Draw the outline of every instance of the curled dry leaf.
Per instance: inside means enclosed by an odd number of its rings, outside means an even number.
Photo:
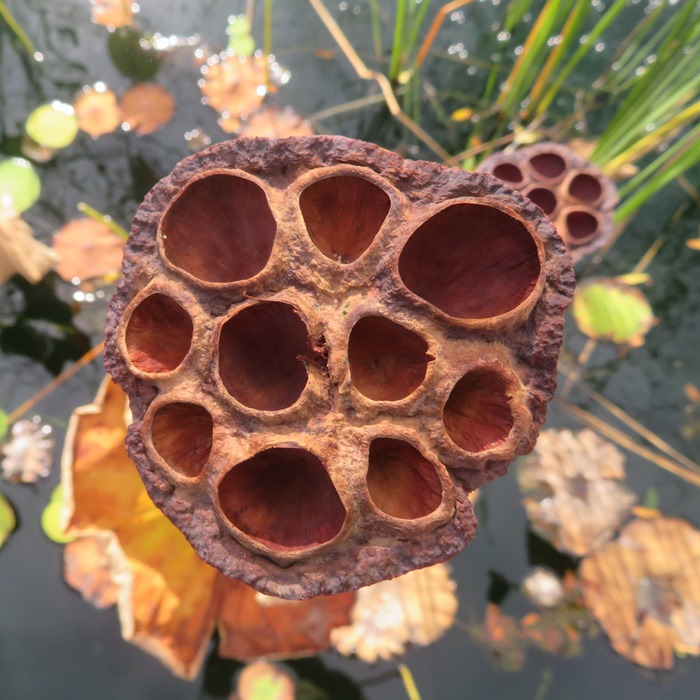
[[[591,430],[586,429],[575,433],[569,430],[546,430],[541,433],[533,455],[519,468],[518,477],[528,518],[534,530],[560,550],[576,556],[584,556],[606,543],[629,514],[636,497],[619,483],[624,477],[624,456],[615,446],[599,437]]]
[[[668,669],[673,666],[674,654],[700,655],[700,532],[682,519],[659,518],[650,520],[634,520],[625,527],[618,538],[584,560],[580,569],[585,602],[610,638],[611,645],[619,654],[644,667],[655,669]]]
[[[445,564],[437,564],[359,590],[349,626],[336,628],[331,633],[332,645],[341,653],[347,655],[354,654],[363,660],[372,663],[379,659],[388,659],[404,653],[408,644],[427,645],[438,639],[453,623],[457,609],[456,585],[451,576],[450,568]]]
[[[50,248],[34,238],[31,227],[24,220],[17,216],[3,218],[0,214],[0,284],[4,283],[15,274],[19,274],[32,283],[37,283],[52,269],[58,259],[56,253]]]
[[[106,608],[118,603],[119,587],[115,581],[114,571],[116,566],[121,566],[122,558],[113,537],[96,535],[81,537],[67,544],[64,550],[64,578],[69,585],[80,592],[84,599],[99,608]],[[124,575],[129,576],[128,571],[124,570]]]
[[[175,674],[190,679],[197,674],[217,621],[221,635],[220,655],[242,659],[314,653],[328,647],[330,626],[347,623],[353,595],[293,603],[262,600],[244,584],[227,579],[199,558],[183,536],[152,503],[124,446],[129,416],[126,394],[106,378],[93,404],[76,409],[71,418],[62,462],[65,497],[69,508],[68,533],[78,537],[99,537],[111,572],[106,580],[96,573],[94,581],[117,586],[117,602],[123,636],[163,661]],[[67,573],[68,581],[90,599],[113,595],[90,580],[89,562],[80,561],[84,552],[72,546],[67,563],[73,573]],[[106,558],[97,556],[96,565],[101,571]]]
[[[91,18],[93,23],[105,26],[112,30],[116,28],[131,25],[133,21],[133,3],[129,0],[90,0],[91,7]]]
[[[122,116],[115,93],[99,82],[94,87],[87,86],[77,95],[74,101],[74,108],[80,129],[95,138],[115,131],[122,122]]]
[[[12,482],[34,483],[40,479],[48,476],[52,462],[55,443],[51,426],[41,422],[40,417],[36,416],[31,420],[21,420],[14,423],[11,430],[11,438],[2,448],[3,459],[0,463],[1,471],[3,478]]]
[[[290,107],[279,109],[269,107],[262,109],[250,116],[241,129],[240,136],[251,137],[267,137],[282,138],[294,136],[309,136],[314,134],[313,129],[310,123],[304,119]]]
[[[170,121],[174,113],[175,107],[175,100],[166,89],[156,83],[140,83],[125,92],[122,96],[119,104],[124,122],[134,131],[140,135],[146,135],[152,133]]]
[[[77,279],[81,280],[104,277],[119,270],[121,266],[124,243],[105,223],[87,217],[70,221],[54,235],[53,247],[59,259],[56,271],[64,279],[70,281]]]
[[[295,700],[295,683],[290,674],[278,666],[265,661],[261,660],[248,664],[239,675],[237,683],[237,690],[230,700]]]

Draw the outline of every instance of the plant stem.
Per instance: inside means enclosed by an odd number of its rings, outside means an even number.
[[[404,31],[407,7],[408,0],[397,0],[396,13],[393,40],[392,51],[388,76],[390,81],[393,82],[397,79],[402,67],[402,60],[404,48]]]
[[[3,0],[0,0],[0,15],[13,32],[28,53],[33,58],[37,52],[34,46],[29,38],[17,21],[13,16]]]
[[[82,213],[96,221],[105,224],[111,231],[124,240],[128,240],[128,233],[112,219],[112,217],[103,214],[86,203],[81,202],[78,203],[76,208]]]

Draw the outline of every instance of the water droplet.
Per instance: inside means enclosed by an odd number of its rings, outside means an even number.
[[[496,62],[498,61],[500,57],[498,53],[496,52],[495,52],[491,54],[490,59],[491,61]]]
[[[468,52],[465,50],[461,51],[460,51],[459,55],[460,59],[466,59],[468,56]]]
[[[656,124],[653,122],[649,122],[645,127],[645,131],[650,132],[654,131],[656,127]]]
[[[340,2],[338,6],[338,7],[341,12],[345,12],[348,8],[348,3],[346,2]]]
[[[594,48],[596,52],[601,53],[605,48],[605,43],[603,42],[597,42]]]
[[[529,23],[532,19],[532,14],[529,12],[528,12],[524,14],[522,20],[524,21],[522,22]]]
[[[508,41],[512,35],[508,32],[502,31],[503,32],[499,32],[497,36],[497,40],[502,42],[504,41]]]
[[[44,56],[41,52],[37,51],[33,54],[33,56],[34,60],[38,62],[43,62],[44,60]]]
[[[465,17],[464,12],[456,11],[451,13],[450,17],[450,21],[462,25],[465,21]]]
[[[561,35],[558,35],[548,38],[547,43],[548,46],[552,47],[561,44],[563,39]]]
[[[521,55],[524,49],[522,45],[520,45],[516,47],[515,46],[514,53],[517,56]]]
[[[654,63],[657,59],[656,55],[650,55],[646,57],[645,62],[645,63],[649,65]]]
[[[501,26],[499,22],[495,22],[490,25],[490,29],[492,32],[496,32],[500,29],[500,25]]]
[[[467,70],[467,74],[471,76],[475,75],[477,72],[477,67],[475,66],[470,66]]]
[[[358,5],[357,5],[353,7],[352,11],[354,15],[359,15],[361,11],[361,7]]]

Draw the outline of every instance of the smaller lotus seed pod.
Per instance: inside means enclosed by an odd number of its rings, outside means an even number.
[[[130,397],[133,417],[126,444],[152,498],[209,564],[265,593],[291,599],[352,590],[448,559],[470,542],[476,522],[468,494],[505,471],[513,457],[531,451],[553,392],[565,310],[574,291],[570,257],[551,223],[532,202],[491,176],[453,170],[437,164],[408,161],[369,143],[326,136],[280,139],[239,139],[213,146],[186,159],[154,187],[138,211],[125,249],[124,277],[108,311],[106,367]]]
[[[551,219],[570,250],[574,263],[602,247],[610,238],[614,230],[613,213],[618,200],[616,188],[612,180],[591,164],[579,157],[567,146],[555,143],[540,143],[507,153],[497,153],[486,158],[479,166],[479,171],[491,173],[510,186],[521,191]]]

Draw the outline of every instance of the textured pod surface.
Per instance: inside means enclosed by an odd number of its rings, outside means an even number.
[[[126,444],[153,500],[181,530],[204,560],[262,592],[286,598],[303,598],[351,590],[450,558],[470,542],[476,523],[467,493],[504,472],[512,459],[531,450],[555,387],[556,362],[574,283],[569,254],[550,222],[535,205],[490,175],[459,172],[433,163],[409,161],[373,145],[340,137],[238,140],[219,144],[186,159],[152,189],[137,213],[125,251],[123,280],[111,303],[107,323],[106,367],[130,397],[133,417]]]
[[[565,241],[575,262],[601,248],[610,238],[614,230],[613,214],[618,201],[617,191],[613,181],[595,166],[578,156],[567,146],[555,143],[540,143],[508,153],[498,153],[488,157],[479,166],[480,171],[492,174],[523,193],[536,204],[554,223],[559,233]]]

